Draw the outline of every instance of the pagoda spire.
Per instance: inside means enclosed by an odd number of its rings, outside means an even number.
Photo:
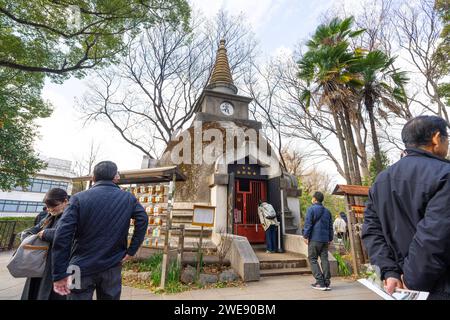
[[[225,46],[225,40],[221,38],[219,47],[217,51],[216,59],[212,74],[207,87],[209,89],[220,91],[224,90],[227,91],[231,91],[234,95],[238,91],[235,85],[234,85],[228,60],[227,53]]]

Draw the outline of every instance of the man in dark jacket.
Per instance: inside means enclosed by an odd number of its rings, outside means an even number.
[[[431,299],[450,299],[450,162],[445,159],[448,149],[447,121],[435,116],[420,116],[407,122],[402,131],[402,139],[406,147],[405,156],[391,167],[380,173],[370,190],[365,215],[362,238],[369,255],[371,264],[379,267],[386,291],[391,294],[396,287],[416,290],[429,291]]]
[[[91,300],[95,289],[97,294],[97,299],[120,299],[121,289],[121,264],[136,253],[144,238],[148,224],[148,219],[143,207],[131,193],[122,190],[112,181],[116,181],[120,178],[115,163],[108,161],[102,161],[95,166],[93,174],[94,186],[89,190],[75,194],[71,197],[69,206],[65,211],[57,228],[53,248],[53,270],[54,290],[60,294],[69,294],[68,298],[74,300]],[[66,269],[70,266],[79,266],[81,273],[81,289],[69,290],[69,274]],[[135,220],[135,230],[129,247],[127,249],[127,237],[131,218]]]
[[[325,196],[320,192],[315,192],[312,199],[313,205],[308,208],[305,221],[303,236],[308,247],[308,257],[314,278],[316,279],[316,283],[312,284],[312,288],[323,291],[327,290],[331,290],[330,283],[331,273],[328,258],[328,248],[329,244],[333,239],[333,223],[330,211],[322,205]],[[318,262],[318,257],[320,257],[322,269],[321,271]]]

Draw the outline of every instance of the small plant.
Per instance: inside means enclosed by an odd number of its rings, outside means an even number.
[[[162,259],[161,261],[153,270],[151,274],[151,280],[153,285],[155,286],[159,286],[161,282],[162,268]]]
[[[336,252],[332,254],[335,258],[337,262],[338,266],[338,274],[342,276],[349,276],[352,274],[346,262],[341,255],[337,252]]]
[[[223,270],[225,266],[224,263],[225,258],[230,250],[231,248],[232,242],[231,235],[225,232],[225,229],[221,229],[220,232],[221,239],[219,244],[217,247],[217,254],[219,262],[219,271]]]
[[[184,291],[189,287],[184,285],[180,282],[181,267],[177,261],[173,261],[169,266],[167,276],[167,282],[165,288],[165,292],[170,293],[176,293]]]
[[[181,268],[178,262],[176,261],[174,261],[169,265],[167,279],[168,283],[178,283],[180,279],[181,269]]]
[[[227,287],[227,283],[225,282],[217,282],[215,286],[217,288],[223,288]]]
[[[197,267],[196,278],[198,281],[201,272],[203,268],[203,252],[202,247],[199,240],[199,242],[197,242]]]

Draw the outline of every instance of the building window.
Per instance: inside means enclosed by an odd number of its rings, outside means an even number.
[[[4,209],[2,209],[6,212],[17,212],[18,206],[18,201],[5,201],[4,205]]]
[[[28,201],[24,201],[4,200],[0,200],[0,212],[6,212],[13,213],[17,212],[22,213],[28,212],[26,213],[36,213],[40,211],[44,205],[42,202]]]
[[[68,183],[60,181],[48,180],[32,178],[31,180],[30,178],[30,185],[24,190],[23,188],[19,187],[15,188],[16,191],[34,192],[41,193],[45,193],[49,191],[50,189],[55,188],[61,188],[67,191],[68,187]]]
[[[27,212],[27,204],[25,203],[20,203],[18,207],[18,212]]]
[[[41,189],[42,185],[41,181],[36,179],[37,180],[32,181],[31,185],[27,188],[32,192],[41,192]]]

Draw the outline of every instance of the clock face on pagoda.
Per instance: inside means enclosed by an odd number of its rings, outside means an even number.
[[[227,116],[230,116],[234,114],[234,108],[232,104],[229,102],[225,101],[220,104],[220,109],[223,114]]]

